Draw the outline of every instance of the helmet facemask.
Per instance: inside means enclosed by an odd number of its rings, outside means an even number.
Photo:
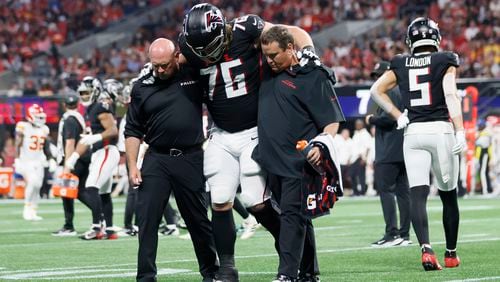
[[[90,106],[93,103],[97,100],[102,91],[102,87],[100,82],[98,79],[88,76],[83,79],[78,88],[77,91],[79,94],[82,105],[86,107]]]

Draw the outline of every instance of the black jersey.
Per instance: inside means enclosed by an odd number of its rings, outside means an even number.
[[[296,145],[299,140],[311,140],[323,131],[324,127],[332,123],[346,121],[333,88],[334,81],[333,72],[323,67],[301,67],[297,65],[290,71],[283,71],[277,74],[268,75],[267,69],[259,93],[259,124],[258,128],[259,144],[253,155],[254,159],[260,163],[262,167],[274,174],[287,177],[302,178],[302,169],[305,163],[305,157],[296,149]]]
[[[179,38],[179,43],[182,54],[186,57],[190,64],[200,69],[200,80],[206,91],[206,97],[205,102],[215,124],[219,127],[229,132],[236,132],[257,126],[257,115],[258,93],[261,78],[262,56],[256,45],[264,27],[264,21],[259,17],[252,14],[235,19],[228,24],[232,27],[231,41],[220,62],[208,65],[197,57],[186,44],[185,37],[181,34]]]
[[[92,134],[99,134],[105,131],[105,130],[101,123],[99,119],[99,115],[105,113],[109,113],[114,115],[114,111],[113,106],[109,104],[104,102],[95,102],[88,107],[86,113],[86,118],[85,116],[86,121],[90,122],[90,126]],[[92,151],[94,152],[102,148],[107,145],[117,145],[117,136],[109,139],[98,142],[92,145]]]
[[[408,109],[408,115],[410,122],[443,121],[449,120],[449,115],[443,91],[442,82],[447,69],[451,66],[458,67],[459,63],[458,55],[452,52],[436,52],[432,53],[422,53],[410,55],[406,54],[402,55],[397,55],[391,62],[391,69],[396,74],[398,87],[399,86],[405,108]]]
[[[167,80],[162,80],[155,77],[151,84],[143,82],[150,79],[146,77],[135,83],[131,93],[131,102],[128,108],[124,135],[127,137],[131,136],[142,139],[153,148],[161,149],[174,147],[180,149],[186,148],[201,144],[204,140],[204,136],[202,128],[202,89],[198,80],[197,70],[192,69],[184,65],[173,77]]]

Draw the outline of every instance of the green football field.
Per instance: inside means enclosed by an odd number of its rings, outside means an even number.
[[[383,236],[384,225],[378,198],[345,198],[338,202],[333,213],[314,221],[322,281],[500,281],[500,198],[469,198],[460,200],[461,216],[458,251],[462,261],[461,267],[432,272],[424,272],[420,262],[420,252],[413,232],[411,237],[415,244],[405,247],[379,248],[370,247],[370,243]],[[58,199],[46,200],[41,203],[39,213],[45,220],[38,222],[27,222],[22,219],[22,201],[0,200],[0,280],[40,281],[47,280],[90,281],[133,281],[135,276],[137,237],[124,237],[111,241],[84,241],[75,237],[54,238],[49,233],[61,227],[63,222],[62,205]],[[236,241],[236,262],[240,272],[240,281],[271,281],[276,273],[278,257],[275,253],[271,236],[260,228],[253,238]],[[159,281],[200,281],[191,241],[172,237],[160,237],[157,261]],[[430,200],[428,206],[432,244],[442,264],[445,247],[441,218],[441,203],[435,198]],[[79,202],[76,206],[75,225],[80,234],[88,229],[90,220],[90,212]],[[123,221],[124,198],[117,198],[115,202],[115,225],[121,225]]]

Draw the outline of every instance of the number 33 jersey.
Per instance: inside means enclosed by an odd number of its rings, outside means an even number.
[[[199,59],[186,44],[185,38],[182,33],[179,38],[179,43],[181,51],[191,65],[200,69],[200,80],[206,91],[205,102],[214,122],[219,128],[232,133],[255,127],[257,123],[258,92],[261,78],[262,64],[260,49],[257,48],[260,36],[264,27],[264,22],[260,17],[253,15],[248,15],[236,19],[227,24],[232,28],[229,33],[230,43],[220,61],[214,64],[208,64]]]
[[[23,139],[20,151],[20,159],[27,161],[35,161],[37,162],[46,160],[46,158],[43,150],[46,139],[49,133],[49,128],[45,125],[40,127],[36,127],[30,122],[21,121],[16,124],[16,133],[22,135]]]
[[[395,74],[405,108],[408,109],[408,115],[410,122],[445,121],[449,121],[449,115],[444,95],[442,83],[444,75],[450,66],[458,67],[459,63],[458,54],[451,52],[438,52],[430,53],[419,53],[411,55],[405,54],[395,56],[391,62],[391,69]]]

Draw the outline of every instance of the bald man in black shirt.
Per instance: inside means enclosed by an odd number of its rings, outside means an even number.
[[[203,196],[205,181],[203,174],[203,151],[201,146],[204,140],[202,125],[202,96],[197,74],[185,66],[179,66],[178,61],[179,54],[170,40],[160,37],[152,43],[149,50],[149,57],[154,70],[153,74],[142,78],[134,84],[131,96],[131,102],[128,109],[125,131],[126,152],[131,183],[138,188],[137,212],[139,229],[139,243],[137,281],[156,281],[157,268],[155,263],[158,241],[158,228],[171,192],[173,192],[180,212],[185,221],[191,236],[203,281],[212,281],[218,268],[216,254],[211,225],[208,218]],[[140,144],[143,140],[149,144],[149,149],[145,156],[141,170],[137,170],[137,157]]]

